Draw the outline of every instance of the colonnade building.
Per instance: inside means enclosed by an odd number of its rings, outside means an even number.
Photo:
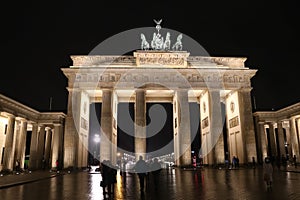
[[[61,112],[39,112],[12,99],[0,94],[0,171],[10,171],[15,170],[16,162],[19,161],[21,169],[27,168],[34,169],[40,169],[44,167],[46,169],[51,169],[56,167],[55,163],[57,159],[61,164],[63,160],[63,149],[64,121],[66,115]]]
[[[300,103],[295,104],[276,111],[266,111],[254,112],[253,116],[254,115],[257,137],[258,161],[262,162],[265,156],[269,156],[280,161],[283,157],[289,160],[295,155],[299,159],[300,145]]]

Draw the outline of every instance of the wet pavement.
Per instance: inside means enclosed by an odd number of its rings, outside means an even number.
[[[165,199],[171,200],[184,199],[223,199],[231,199],[253,199],[257,200],[264,199],[300,199],[300,167],[296,168],[290,166],[285,171],[275,168],[273,177],[274,181],[272,191],[267,190],[262,177],[262,167],[253,168],[243,168],[231,170],[206,168],[193,170],[194,169],[183,169],[175,168],[167,170],[163,170],[159,178],[158,184],[154,184],[152,177],[150,175],[145,191],[141,193],[139,187],[137,175],[128,173],[122,177],[118,171],[117,181],[114,194],[111,199],[126,199],[130,200],[137,199]],[[0,200],[37,199],[49,199],[53,200],[64,199],[79,199],[98,200],[105,199],[102,190],[99,185],[101,178],[99,173],[92,170],[91,172],[83,171],[73,171],[70,173],[63,171],[59,173],[46,171],[33,171],[31,174],[27,173],[16,175],[8,175],[0,176]]]

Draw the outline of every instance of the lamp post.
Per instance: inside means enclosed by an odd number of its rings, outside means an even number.
[[[97,164],[95,162],[97,158],[97,148],[98,144],[100,141],[100,135],[98,134],[94,134],[94,142],[95,144],[93,156],[93,164]]]

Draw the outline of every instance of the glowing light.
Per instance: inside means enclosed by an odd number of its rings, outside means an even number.
[[[94,141],[95,143],[99,143],[100,141],[100,135],[99,134],[95,134],[94,137]]]
[[[91,190],[89,194],[90,200],[97,200],[102,198],[103,196],[103,191],[99,184],[100,184],[101,179],[102,179],[100,175],[101,174],[94,174],[92,175],[91,176]]]

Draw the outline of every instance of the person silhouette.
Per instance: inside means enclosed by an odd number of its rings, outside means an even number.
[[[239,168],[239,159],[240,158],[236,157],[236,168]]]
[[[101,164],[101,170],[102,180],[102,184],[100,181],[100,186],[103,187],[103,194],[104,196],[107,194],[110,196],[114,194],[114,185],[117,181],[116,180],[117,171],[114,166],[113,167],[110,160],[104,160]]]
[[[56,167],[56,171],[60,170],[59,169],[59,161],[57,159],[55,163]]]
[[[104,196],[108,193],[106,189],[108,185],[108,181],[109,177],[108,175],[109,173],[109,169],[108,165],[107,160],[103,160],[100,165],[100,170],[102,178],[101,183],[100,181],[100,185],[103,189],[103,194]]]
[[[143,156],[140,155],[138,160],[133,168],[133,170],[137,173],[139,180],[140,187],[140,191],[143,192],[144,190],[145,180],[146,174],[147,176],[148,167],[147,163],[143,160]]]
[[[267,190],[272,190],[273,173],[273,167],[271,161],[271,160],[268,156],[267,158],[266,156],[265,161],[263,165],[263,178],[266,184],[267,188]]]
[[[15,168],[18,173],[20,170],[20,161],[17,159],[15,164]]]
[[[161,164],[159,163],[157,158],[154,158],[154,162],[151,165],[151,172],[153,179],[154,186],[156,190],[157,190],[157,189],[159,185],[159,176],[162,169],[161,166]]]
[[[232,161],[232,167],[234,170],[237,166],[237,161],[235,156],[233,156]]]

